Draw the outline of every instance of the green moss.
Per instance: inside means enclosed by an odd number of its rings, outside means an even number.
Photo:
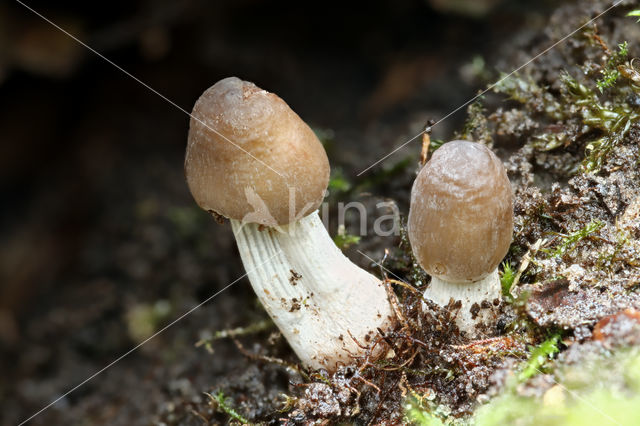
[[[510,291],[516,275],[516,272],[512,268],[510,262],[507,261],[502,264],[503,267],[500,279],[502,290],[502,295],[505,297],[511,297]]]
[[[520,395],[515,388],[511,388],[477,410],[472,422],[478,426],[490,426],[507,424],[530,425],[563,425],[572,426],[631,425],[640,424],[640,393],[640,348],[636,347],[629,349],[624,349],[606,358],[594,355],[577,364],[559,366],[555,374],[556,385],[550,388],[542,397],[526,396]]]
[[[555,249],[541,249],[540,251],[547,253],[551,257],[560,257],[566,254],[575,248],[578,242],[589,236],[603,227],[604,223],[598,220],[594,220],[578,230],[567,235],[561,235],[562,237],[561,241]]]
[[[339,248],[343,250],[348,248],[352,245],[360,243],[361,237],[359,236],[348,234],[344,235],[336,235],[334,238],[334,242]]]
[[[411,395],[405,402],[405,409],[406,423],[419,425],[422,426],[443,426],[444,424],[440,419],[429,411],[418,399]]]
[[[599,171],[608,155],[617,145],[623,141],[632,125],[640,120],[640,116],[626,102],[603,104],[595,93],[584,84],[579,82],[566,72],[563,76],[563,82],[567,91],[567,95],[572,99],[575,110],[581,118],[583,123],[593,129],[601,132],[602,136],[588,143],[586,147],[585,158],[582,165],[582,170],[586,172],[595,172]]]
[[[439,404],[435,402],[436,397],[435,393],[431,392],[427,394],[420,394],[410,387],[408,388],[409,394],[404,400],[405,418],[403,424],[410,424],[422,426],[462,425],[467,423],[464,419],[455,418],[450,416],[451,413],[448,407]]]
[[[568,136],[566,133],[542,133],[544,134],[537,135],[533,137],[532,146],[536,149],[540,151],[549,151],[565,146],[569,143]]]
[[[491,407],[488,413],[483,406],[477,413],[478,424],[494,425],[511,424],[519,417],[512,414],[522,410],[532,410],[532,403],[526,398],[520,397],[515,394],[518,385],[528,380],[546,369],[546,365],[559,351],[559,346],[561,339],[560,333],[555,333],[539,345],[530,349],[530,357],[523,363],[519,374],[508,382],[502,396],[495,399],[487,406]],[[449,418],[445,408],[436,404],[430,399],[411,391],[405,402],[405,414],[409,423],[424,426],[451,424],[475,424],[474,419],[455,419]],[[498,353],[494,355],[502,355]]]
[[[493,91],[497,93],[506,95],[511,99],[524,105],[530,112],[538,114],[544,114],[554,120],[560,121],[566,118],[565,111],[562,103],[558,100],[544,87],[539,86],[530,78],[526,79],[515,73],[508,77],[502,75],[498,83],[493,86]]]
[[[615,84],[620,76],[618,66],[622,65],[626,60],[628,56],[628,44],[626,41],[623,43],[618,45],[618,49],[615,53],[611,54],[603,70],[601,70],[602,78],[596,81],[596,85],[601,93]]]
[[[542,131],[532,136],[529,142],[537,151],[549,151],[568,147],[572,144],[579,143],[585,145],[585,156],[580,168],[582,172],[595,173],[600,170],[611,152],[626,138],[632,126],[640,121],[640,115],[635,107],[629,104],[630,95],[640,95],[640,74],[628,60],[629,50],[627,41],[619,44],[616,50],[611,52],[597,35],[585,30],[587,37],[596,41],[591,46],[604,52],[606,62],[602,65],[588,61],[582,64],[583,75],[578,79],[566,72],[561,75],[561,92],[539,85],[529,77],[523,77],[516,73],[508,77],[502,77],[492,88],[494,92],[508,96],[512,100],[520,103],[532,117],[539,121],[546,121],[550,126],[541,126]],[[483,123],[474,123],[474,115],[470,113],[470,119],[468,123],[483,128]],[[575,120],[580,120],[584,126],[580,127],[575,126]],[[569,170],[573,173],[578,171],[577,166]],[[464,133],[471,131],[465,127]]]
[[[560,334],[555,334],[536,347],[530,348],[531,352],[529,359],[525,362],[523,367],[518,376],[518,381],[523,382],[540,373],[545,363],[554,355],[559,352]]]
[[[337,233],[333,238],[334,243],[342,250],[349,248],[352,245],[360,243],[361,238],[360,236],[349,234],[346,231],[344,225],[340,225]]]
[[[639,17],[639,19],[636,21],[640,23],[640,14],[640,10],[633,10],[626,15],[629,17]]]
[[[348,192],[352,187],[351,183],[348,180],[344,175],[343,170],[339,168],[335,168],[331,170],[331,175],[329,181],[328,187],[331,193]]]
[[[205,393],[211,400],[218,411],[226,414],[233,419],[243,424],[250,424],[249,420],[244,417],[240,414],[227,402],[228,398],[227,399],[222,391],[218,391],[215,395],[213,394]]]
[[[444,140],[436,139],[431,139],[431,141],[429,147],[429,153],[432,154],[446,142]]]
[[[486,145],[492,143],[493,139],[492,133],[489,129],[488,120],[485,114],[486,110],[482,103],[484,98],[481,96],[467,107],[467,119],[461,132],[456,135],[456,139],[466,140],[478,142],[484,142]],[[434,150],[438,148],[435,146]]]

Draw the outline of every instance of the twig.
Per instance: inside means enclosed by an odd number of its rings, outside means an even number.
[[[233,338],[240,336],[257,333],[273,328],[275,324],[270,320],[267,319],[250,324],[245,327],[238,327],[233,329],[217,330],[211,338],[198,340],[195,345],[197,347],[205,346],[212,353],[211,345],[213,341],[225,338]]]
[[[518,298],[515,292],[516,287],[521,277],[524,272],[528,267],[533,257],[539,250],[547,241],[546,239],[539,239],[534,243],[523,257],[519,268],[514,279],[510,289],[510,294],[514,300]]]
[[[432,126],[434,125],[434,120],[429,120],[425,126],[422,136],[422,146],[420,158],[420,166],[424,166],[428,159],[430,145],[431,141],[430,134],[432,130]]]
[[[250,352],[251,351],[246,350],[242,344],[236,339],[232,338],[233,341],[240,352],[249,359],[261,361],[274,364],[279,365],[292,370],[300,374],[304,380],[309,381],[309,376],[303,370],[300,366],[275,357],[271,357]]]

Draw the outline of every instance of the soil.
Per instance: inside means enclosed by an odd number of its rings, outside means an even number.
[[[356,262],[387,280],[400,308],[397,328],[367,343],[391,348],[382,361],[364,357],[332,374],[302,368],[255,298],[244,273],[230,228],[198,209],[188,193],[182,169],[188,117],[90,53],[49,31],[48,25],[18,4],[0,7],[0,21],[13,23],[0,31],[1,133],[0,173],[3,192],[0,309],[0,424],[19,424],[62,395],[56,403],[32,419],[29,424],[191,425],[241,423],[292,424],[379,424],[420,423],[407,404],[429,418],[451,423],[468,422],[479,408],[513,392],[524,398],[544,398],[573,368],[639,344],[640,278],[640,144],[640,87],[631,58],[640,56],[640,24],[626,16],[634,3],[626,0],[592,25],[588,25],[470,105],[432,129],[432,151],[442,139],[467,138],[489,145],[504,161],[515,192],[515,236],[506,260],[516,274],[499,305],[475,307],[498,311],[495,323],[483,330],[482,338],[470,339],[455,328],[456,304],[443,309],[422,301],[420,294],[430,280],[414,261],[406,236],[375,237],[372,219],[366,223],[367,235],[344,251]],[[395,203],[404,219],[408,211],[410,188],[419,166],[420,139],[359,177],[359,172],[500,77],[497,70],[510,71],[613,4],[610,0],[563,2],[504,2],[479,17],[440,12],[419,1],[335,12],[326,4],[261,5],[247,0],[225,5],[155,1],[98,12],[79,5],[73,12],[41,3],[32,5],[187,110],[203,90],[224,76],[236,74],[282,96],[323,138],[333,169],[342,171],[346,185],[333,185],[328,200],[332,219],[340,202],[362,201],[373,218],[386,213],[380,202]],[[514,388],[509,384],[550,340],[557,348]],[[600,91],[596,86],[606,70],[620,70],[616,82]],[[347,215],[346,231],[356,233],[360,222]],[[617,58],[618,44],[628,41],[628,55]],[[336,235],[337,222],[331,219],[330,232]]]

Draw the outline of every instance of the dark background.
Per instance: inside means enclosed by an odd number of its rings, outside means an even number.
[[[18,423],[143,340],[150,330],[136,331],[136,324],[146,321],[153,332],[244,273],[227,226],[220,227],[195,207],[184,181],[182,166],[189,116],[56,29],[17,2],[0,3],[0,347],[0,423]],[[540,31],[551,2],[505,0],[484,13],[436,9],[428,1],[372,2],[222,2],[153,0],[118,4],[113,3],[28,1],[29,5],[189,112],[200,93],[220,79],[234,74],[278,94],[317,131],[332,140],[327,149],[332,166],[341,168],[355,184],[357,173],[401,143],[420,132],[427,120],[440,118],[466,101],[497,74],[505,43],[516,44],[518,39]],[[232,347],[223,343],[212,357],[192,345],[207,331],[242,324],[263,316],[246,279],[35,419],[33,424],[149,424],[186,381],[198,393],[215,385],[222,372],[242,368]],[[434,129],[434,136],[446,139],[464,121],[464,109]],[[417,141],[379,167],[385,167],[420,151]],[[377,195],[394,197],[393,189],[381,184]]]

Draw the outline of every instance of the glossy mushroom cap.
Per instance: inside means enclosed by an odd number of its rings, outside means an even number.
[[[322,202],[329,178],[329,163],[323,147],[311,128],[278,96],[261,89],[252,83],[231,77],[219,81],[203,93],[194,106],[191,118],[185,162],[185,171],[190,191],[200,207],[228,218],[272,226],[288,224],[314,212]]]
[[[452,141],[441,146],[419,173],[412,188],[408,228],[410,241],[416,258],[426,272],[445,281],[458,283],[478,281],[494,271],[507,252],[512,238],[513,222],[513,199],[511,186],[501,161],[484,145],[466,141]]]

